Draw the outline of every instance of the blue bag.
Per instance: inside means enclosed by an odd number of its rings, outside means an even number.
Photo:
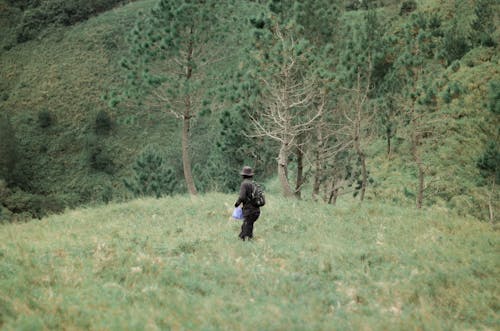
[[[233,212],[232,217],[237,220],[241,220],[243,219],[243,215],[242,208],[240,207],[236,207],[238,208],[235,208]]]

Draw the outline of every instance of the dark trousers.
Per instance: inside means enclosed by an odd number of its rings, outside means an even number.
[[[247,214],[247,213],[244,212],[244,218],[243,223],[241,227],[241,231],[239,235],[239,239],[245,240],[246,238],[250,239],[253,238],[253,224],[256,222],[260,215],[260,211],[257,210]]]

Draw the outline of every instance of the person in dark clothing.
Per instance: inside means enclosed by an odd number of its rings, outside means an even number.
[[[256,222],[260,215],[260,208],[251,204],[251,200],[252,192],[254,187],[252,182],[254,174],[252,168],[248,166],[244,166],[240,174],[242,176],[243,180],[240,187],[239,197],[234,206],[237,207],[241,204],[243,204],[242,210],[243,212],[243,222],[239,236],[239,238],[245,241],[247,239],[249,240],[253,238],[253,226],[255,222]]]

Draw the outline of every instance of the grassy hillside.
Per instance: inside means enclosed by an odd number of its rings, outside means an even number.
[[[394,330],[493,330],[499,327],[499,236],[490,225],[459,217],[445,210],[411,211],[390,205],[341,203],[337,206],[304,202],[289,202],[269,193],[268,203],[255,227],[254,242],[237,241],[239,222],[229,219],[234,196],[213,193],[193,199],[183,196],[160,199],[147,199],[89,209],[79,209],[33,222],[2,225],[0,229],[0,327],[4,330],[48,330],[52,329],[97,330]]]
[[[44,195],[56,194],[71,205],[89,201],[101,200],[107,189],[116,189],[120,185],[123,174],[145,144],[159,143],[165,146],[174,140],[171,136],[176,124],[164,119],[152,123],[147,112],[140,113],[131,120],[125,108],[111,115],[113,126],[110,135],[95,135],[95,121],[99,111],[110,111],[102,97],[124,79],[118,67],[124,52],[125,34],[133,27],[139,10],[148,10],[156,1],[140,1],[112,10],[70,27],[55,27],[47,30],[38,39],[21,44],[0,54],[0,83],[3,93],[0,104],[0,111],[9,113],[15,130],[23,175],[29,179],[30,191]],[[101,149],[100,155],[110,160],[111,168],[108,172],[92,168],[90,160],[97,146]],[[47,114],[51,119],[49,125],[41,125],[40,118]]]

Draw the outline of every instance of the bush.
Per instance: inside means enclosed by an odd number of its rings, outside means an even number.
[[[41,128],[46,128],[50,127],[53,123],[53,117],[51,113],[47,110],[42,110],[42,111],[38,113],[38,122]]]
[[[33,39],[39,34],[41,30],[49,24],[48,19],[44,12],[37,8],[33,9],[29,9],[24,12],[22,19],[20,23],[17,28],[17,42],[20,43],[28,41]]]
[[[488,142],[485,148],[483,153],[477,161],[477,166],[480,170],[481,175],[485,178],[491,178],[492,182],[496,183],[500,182],[500,145],[495,141],[497,140],[493,140]]]
[[[112,122],[111,118],[107,112],[103,110],[102,110],[97,113],[95,121],[95,133],[99,135],[104,135],[109,133],[112,127]]]
[[[451,30],[451,31],[447,32],[444,37],[443,54],[444,59],[447,61],[447,64],[450,64],[457,60],[460,60],[471,48],[469,43],[466,37],[462,36],[455,31]]]
[[[495,31],[495,19],[494,0],[478,0],[476,3],[474,11],[475,11],[476,17],[471,25],[473,32],[473,36],[474,44],[489,47],[495,47],[497,43],[492,36]]]
[[[25,10],[22,20],[18,27],[17,40],[20,43],[33,39],[44,29],[50,25],[63,25],[68,26],[87,19],[92,16],[99,13],[110,9],[120,3],[126,2],[126,0],[47,0],[43,1],[23,1],[22,9]]]
[[[408,1],[404,1],[401,5],[400,11],[400,15],[403,16],[408,14],[416,10],[417,8],[417,3],[413,0],[406,0]]]
[[[100,139],[94,135],[88,136],[87,145],[88,155],[89,159],[90,167],[95,170],[104,172],[111,175],[114,171],[115,166],[113,161],[109,154],[103,145],[102,139]]]
[[[8,116],[4,114],[5,115],[0,115],[0,179],[3,179],[9,182],[13,179],[13,173],[16,166],[17,158],[17,142],[15,137],[15,133]]]
[[[0,180],[0,222],[18,220],[28,220],[32,218],[40,218],[52,213],[59,213],[63,211],[65,207],[63,201],[52,195],[45,195],[33,194],[22,190],[17,187],[10,189],[4,181]]]
[[[498,81],[492,80],[489,84],[488,103],[488,107],[491,112],[496,115],[500,115],[500,81]]]
[[[7,0],[8,3],[12,6],[14,6],[19,8],[22,10],[24,10],[31,7],[36,7],[40,5],[40,0]]]
[[[174,171],[166,165],[165,155],[159,152],[159,148],[155,146],[149,145],[145,149],[136,160],[133,166],[134,174],[130,180],[124,180],[125,187],[137,196],[154,196],[158,198],[165,194],[172,194],[175,190],[177,186],[177,180],[175,177]]]

